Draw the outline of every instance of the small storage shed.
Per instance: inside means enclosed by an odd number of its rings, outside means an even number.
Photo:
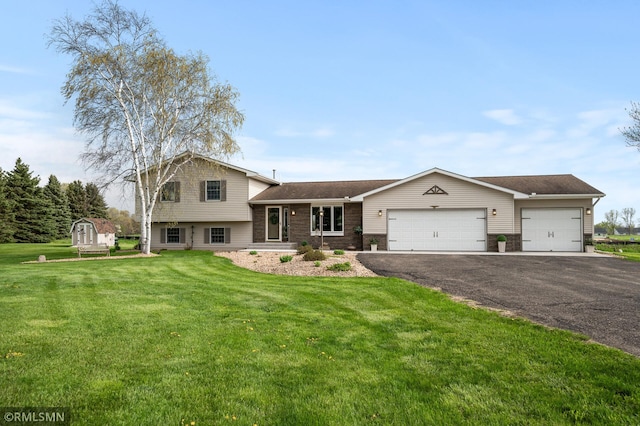
[[[109,247],[115,246],[115,239],[116,227],[111,221],[101,218],[83,218],[73,222],[71,228],[72,246],[88,246],[101,245],[105,244]]]

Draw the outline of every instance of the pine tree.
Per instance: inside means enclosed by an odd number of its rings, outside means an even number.
[[[7,177],[5,172],[0,168],[0,243],[14,242],[13,235],[15,231],[15,217],[13,211],[12,202],[7,197],[6,185]]]
[[[14,238],[16,242],[44,243],[52,241],[56,233],[51,202],[44,196],[42,188],[38,186],[40,180],[39,177],[33,177],[28,165],[18,158],[13,170],[8,173],[6,191],[8,199],[12,202],[15,219],[15,227]]]
[[[88,216],[95,218],[107,218],[108,216],[107,212],[108,208],[106,202],[104,198],[101,194],[99,189],[96,185],[92,183],[88,183],[85,187],[86,196],[88,204]]]
[[[72,221],[78,220],[84,217],[90,217],[89,213],[87,195],[84,186],[81,181],[77,180],[68,185],[66,192]]]
[[[52,205],[52,213],[55,220],[55,238],[61,239],[69,237],[71,222],[71,213],[69,209],[69,203],[60,183],[56,176],[51,175],[47,184],[43,190],[44,196],[48,198]]]

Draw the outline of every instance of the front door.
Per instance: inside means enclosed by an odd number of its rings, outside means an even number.
[[[267,237],[267,241],[281,241],[282,237],[281,208],[280,206],[276,207],[267,207],[266,223]]]

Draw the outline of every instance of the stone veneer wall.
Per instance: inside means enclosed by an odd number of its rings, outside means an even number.
[[[362,226],[362,203],[344,203],[344,218],[343,216],[344,236],[324,236],[324,242],[332,249],[345,249],[352,245],[358,250],[363,250],[362,237],[352,230],[357,226]],[[292,204],[284,207],[289,207],[289,242],[294,242],[299,244],[305,241],[312,245],[315,249],[321,245],[321,236],[311,235],[310,226],[310,214],[311,206],[308,204]],[[255,205],[253,213],[253,242],[265,242],[265,216],[267,206],[261,205]]]
[[[370,242],[369,242],[371,238],[376,238],[378,241],[377,250],[387,251],[387,234],[363,234],[364,251],[370,251],[371,249]]]
[[[521,234],[487,234],[487,252],[498,252],[497,235],[504,235],[507,237],[506,252],[518,251],[522,251],[521,240]]]

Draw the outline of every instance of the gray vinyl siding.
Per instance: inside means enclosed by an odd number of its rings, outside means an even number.
[[[192,248],[198,250],[204,250],[221,251],[246,249],[252,241],[252,232],[253,230],[251,222],[210,222],[196,223],[182,222],[178,225],[163,223],[153,223],[151,232],[152,242],[152,250],[167,249],[179,249]],[[226,228],[230,237],[225,243],[212,244],[206,243],[204,237],[205,229],[216,228]],[[162,234],[167,227],[177,227],[185,230],[184,243],[180,244],[166,244]]]
[[[513,195],[437,173],[433,173],[423,177],[366,197],[363,203],[363,229],[365,234],[387,234],[387,209],[432,209],[434,205],[439,209],[487,209],[487,234],[503,233],[508,234],[513,233],[514,225]],[[435,185],[448,194],[424,194]],[[492,209],[496,209],[496,216],[492,215]],[[378,210],[382,210],[382,216],[379,216]]]
[[[207,167],[202,161],[198,160],[192,166],[186,167],[184,171],[175,176],[172,180],[179,183],[180,193],[180,202],[164,202],[158,201],[154,210],[153,222],[195,222],[216,220],[217,221],[244,221],[251,220],[251,210],[248,203],[250,180],[245,173],[229,169]],[[226,195],[220,200],[201,201],[201,183],[208,180],[222,180]]]

